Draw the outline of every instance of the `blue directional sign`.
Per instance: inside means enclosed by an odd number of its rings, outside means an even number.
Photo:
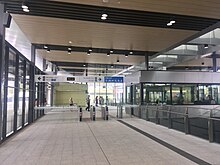
[[[104,78],[104,82],[109,83],[123,83],[124,82],[124,78],[122,77],[111,77],[105,76]]]

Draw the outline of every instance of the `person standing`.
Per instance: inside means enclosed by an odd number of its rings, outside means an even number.
[[[98,96],[96,96],[95,101],[96,107],[98,107]]]
[[[87,105],[86,110],[90,111],[90,95],[88,95],[86,99],[86,103]]]
[[[69,105],[72,106],[73,106],[73,100],[71,96],[69,100]]]

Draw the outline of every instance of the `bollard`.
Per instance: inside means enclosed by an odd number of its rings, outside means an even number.
[[[105,112],[106,110],[105,115],[105,120],[108,120],[108,107],[106,106]]]
[[[92,113],[93,112],[92,116],[92,120],[95,121],[96,119],[95,120],[96,116],[95,117],[96,113],[95,107],[94,105],[92,111],[93,109]]]
[[[82,119],[82,107],[80,107],[79,112],[79,120],[81,123]]]

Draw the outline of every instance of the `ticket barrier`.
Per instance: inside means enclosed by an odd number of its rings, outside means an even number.
[[[97,120],[96,119],[96,110],[95,106],[91,106],[90,111],[90,119],[93,121]]]
[[[119,105],[121,106],[117,106],[117,118],[123,118],[123,106]]]
[[[109,119],[109,115],[108,108],[106,105],[105,107],[101,107],[101,111],[102,119],[104,120],[108,120]]]
[[[81,123],[82,119],[82,107],[80,107],[79,110],[79,120]]]

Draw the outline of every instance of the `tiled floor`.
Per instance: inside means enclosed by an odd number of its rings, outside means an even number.
[[[79,165],[110,165],[140,165],[146,164],[147,165],[185,165],[196,164],[191,161],[150,139],[133,130],[113,119],[108,121],[99,120],[94,122],[89,120],[85,120],[82,122],[77,122],[74,117],[75,112],[67,111],[61,111],[57,112],[51,112],[49,113],[39,120],[16,135],[0,146],[0,165],[70,165],[74,164]],[[191,148],[195,149],[194,145],[198,147],[200,150],[205,149],[203,153],[197,155],[200,156],[208,157],[205,153],[210,146],[212,151],[216,151],[215,155],[220,154],[217,144],[206,145],[203,143],[197,143],[198,138],[192,138]],[[153,127],[158,127],[154,124],[145,122],[145,121],[133,118],[124,120],[153,134]],[[156,132],[160,138],[167,139],[176,135],[174,131],[159,127],[162,130],[156,129]],[[181,140],[186,140],[189,135],[180,134],[181,139],[172,140],[173,144],[181,143]],[[189,146],[185,146],[183,142],[184,149],[191,151],[190,150]],[[89,115],[84,113],[84,117]],[[198,141],[205,142],[202,139]],[[196,151],[192,150],[194,155]],[[215,161],[219,163],[216,157]],[[169,135],[161,135],[165,133]]]

